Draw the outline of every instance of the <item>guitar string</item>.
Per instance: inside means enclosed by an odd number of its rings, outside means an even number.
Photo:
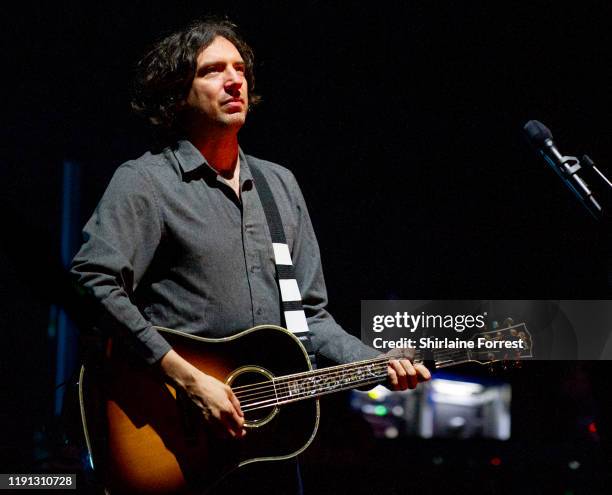
[[[289,394],[284,396],[272,395],[268,394],[268,398],[264,397],[259,397],[255,400],[251,399],[244,403],[243,411],[248,412],[257,409],[267,408],[285,404],[311,397],[325,395],[334,392],[351,389],[362,385],[379,383],[387,377],[386,367],[378,367],[385,371],[377,376],[362,377],[362,379],[326,388],[325,384],[318,390],[314,387],[310,389],[303,390],[296,394]],[[445,367],[454,363],[441,361],[439,364],[440,367]],[[311,385],[307,381],[305,385]],[[467,362],[468,360],[459,362]]]
[[[244,398],[254,394],[252,392],[259,393],[275,387],[278,389],[287,388],[292,384],[309,383],[316,381],[322,382],[331,378],[341,377],[346,378],[347,374],[353,373],[359,369],[359,366],[354,366],[351,368],[345,368],[341,369],[327,368],[316,374],[305,374],[297,379],[293,378],[288,379],[286,375],[279,378],[275,378],[274,381],[259,382],[257,387],[249,388],[245,390],[244,388],[249,386],[242,386],[243,390],[234,392],[238,398]],[[364,372],[387,368],[388,364],[386,360],[381,362],[365,365],[361,365],[365,368],[369,366]]]
[[[236,396],[240,399],[245,400],[245,399],[258,396],[275,387],[282,390],[289,387],[289,385],[300,385],[299,380],[295,380],[294,376],[303,376],[305,383],[311,383],[315,380],[328,380],[338,377],[345,380],[347,372],[354,371],[364,366],[371,366],[367,371],[371,372],[381,365],[388,366],[389,357],[385,357],[373,360],[367,364],[362,362],[357,364],[344,365],[337,367],[326,368],[319,373],[308,372],[285,376],[271,381],[260,382],[235,388]],[[460,352],[454,352],[453,355],[464,354]],[[446,360],[439,359],[440,363]],[[419,357],[416,356],[415,363]],[[349,376],[349,380],[354,379]]]
[[[434,354],[436,358],[440,358],[449,359],[449,358],[454,359],[459,356],[463,356],[468,357],[473,353],[498,353],[501,351],[510,351],[510,349],[504,349],[467,349],[451,350],[447,350],[440,352]],[[463,352],[465,351],[473,351],[471,352]]]
[[[254,400],[258,400],[270,392],[275,392],[279,395],[285,393],[292,395],[292,390],[308,387],[314,388],[319,387],[323,388],[328,387],[336,387],[340,385],[347,385],[361,380],[369,376],[361,376],[356,379],[354,375],[347,378],[345,374],[339,374],[335,373],[324,376],[318,380],[313,380],[309,378],[287,382],[280,384],[270,382],[270,386],[259,390],[256,393],[236,395],[242,404]],[[371,374],[378,374],[384,371],[386,377],[386,371],[387,365],[372,367],[367,372]],[[334,381],[334,379],[337,379],[335,384],[329,383]]]
[[[244,412],[248,412],[259,409],[282,405],[313,397],[314,395],[319,396],[350,389],[360,386],[379,383],[387,377],[386,372],[376,377],[367,377],[359,381],[322,391],[306,391],[299,394],[287,396],[289,398],[279,400],[275,397],[257,402],[252,402],[246,405],[243,409]],[[445,367],[452,364],[457,364],[459,363],[447,362],[440,362],[439,367]],[[468,362],[469,360],[458,362]]]
[[[267,390],[276,387],[282,390],[288,388],[291,381],[296,381],[295,377],[303,376],[308,378],[306,384],[310,384],[314,380],[322,378],[328,380],[339,375],[344,379],[347,371],[357,369],[364,366],[376,366],[377,361],[382,361],[382,364],[388,365],[389,357],[386,356],[371,360],[369,363],[362,362],[325,369],[321,373],[309,371],[279,378],[272,381],[262,382],[236,387],[236,394],[244,399],[259,396]],[[448,366],[456,357],[469,357],[465,349],[445,349],[432,352],[434,359],[439,361],[438,365]],[[417,349],[413,358],[416,362],[421,349]],[[464,359],[459,362],[464,362],[469,361],[469,359]]]
[[[386,378],[386,373],[380,375],[377,377],[369,377],[354,383],[341,387],[318,392],[312,391],[305,391],[299,394],[281,397],[280,399],[275,398],[275,397],[250,403],[246,405],[243,409],[244,412],[249,412],[256,409],[266,408],[298,401],[305,398],[309,398],[343,390],[347,390],[358,386],[377,383]]]
[[[433,355],[435,360],[440,359],[442,360],[450,358],[461,357],[468,354],[465,349],[459,349],[457,350],[446,350],[434,351]]]
[[[372,369],[368,370],[374,375],[363,377],[357,380],[353,379],[349,381],[332,384],[326,383],[313,383],[309,380],[304,380],[305,389],[300,390],[298,394],[289,392],[288,384],[280,390],[287,395],[284,396],[280,395],[273,396],[269,394],[263,396],[261,396],[261,392],[257,398],[252,397],[243,403],[246,410],[252,410],[252,406],[256,405],[260,408],[266,406],[271,406],[275,403],[281,403],[286,397],[295,400],[316,395],[322,395],[336,391],[353,388],[362,384],[368,383],[379,382],[387,377],[386,363],[381,363],[385,366],[377,366],[377,369]]]
[[[311,394],[306,394],[279,401],[274,400],[243,409],[244,412],[248,413],[260,409],[267,409],[288,404],[329,394],[346,390],[350,390],[352,387],[348,386],[342,388],[318,393],[316,396]],[[359,382],[358,386],[371,385],[378,383],[380,383],[381,379],[373,379],[367,381]]]
[[[274,379],[276,384],[282,384],[286,382],[303,378],[319,377],[326,376],[333,374],[350,372],[366,366],[376,366],[382,363],[386,364],[388,362],[388,358],[377,358],[372,360],[331,367],[313,371],[307,371],[279,377]],[[244,392],[249,392],[262,387],[265,388],[270,386],[271,381],[268,380],[264,381],[231,388],[235,393],[240,394]]]
[[[338,377],[346,379],[347,374],[369,366],[364,372],[371,372],[381,367],[384,369],[388,366],[389,357],[373,360],[369,363],[365,362],[337,367],[326,368],[317,372],[309,372],[297,374],[300,378],[296,380],[292,374],[274,379],[274,384],[271,381],[259,382],[255,384],[236,387],[234,391],[237,397],[248,397],[274,387],[282,387],[291,384],[297,383],[301,380],[309,383],[316,380],[320,381]]]
[[[368,374],[376,374],[380,373],[384,370],[386,373],[387,363],[383,362],[376,365],[370,365],[368,369],[358,375],[353,372],[342,371],[338,371],[331,373],[322,374],[315,376],[308,376],[295,380],[274,380],[274,383],[270,382],[267,387],[259,387],[255,393],[247,394],[242,393],[237,396],[243,400],[260,395],[274,388],[282,393],[287,391],[294,390],[298,387],[305,387],[326,386],[331,384],[334,380],[343,382],[347,384],[368,378]]]
[[[479,350],[481,349],[466,349],[460,348],[458,349],[447,349],[433,350],[433,353],[436,359],[439,358],[450,358],[454,359],[459,355],[463,356],[465,353],[469,358],[469,351],[473,351],[488,352],[492,349]],[[501,334],[491,338],[497,341],[503,340],[503,329],[497,333]]]
[[[336,373],[368,365],[373,365],[379,362],[387,362],[392,358],[386,357],[375,358],[369,361],[365,361],[332,367],[317,371],[307,371],[298,373],[277,378],[275,383],[281,383],[282,380],[289,380],[297,378],[301,376],[321,376],[332,372]],[[458,350],[438,351],[433,352],[434,360],[438,360],[442,361],[459,356],[463,357],[465,353],[463,348]],[[241,390],[253,390],[260,386],[265,386],[269,385],[270,381],[264,381],[231,388],[235,393]],[[414,362],[422,362],[421,349],[417,349],[414,358]]]
[[[358,381],[353,382],[349,384],[343,384],[335,387],[321,388],[317,390],[316,388],[308,389],[303,389],[298,393],[285,393],[278,396],[271,394],[252,400],[247,401],[243,406],[243,411],[248,411],[255,407],[272,406],[280,404],[287,400],[296,400],[304,398],[310,398],[345,389],[350,389],[367,382],[379,382],[386,378],[386,373],[368,377]]]
[[[275,392],[288,392],[291,385],[299,386],[322,386],[322,389],[330,385],[326,382],[338,377],[344,380],[344,385],[360,382],[353,377],[345,378],[348,370],[370,365],[366,372],[377,372],[379,367],[387,368],[389,357],[382,357],[377,360],[372,360],[369,364],[361,363],[357,364],[343,365],[339,367],[328,368],[318,373],[314,374],[308,372],[297,374],[297,376],[302,375],[306,379],[300,380],[292,380],[290,376],[280,378],[273,381],[264,382],[260,382],[256,384],[242,386],[243,390],[237,393],[237,397],[241,398],[243,403],[247,406],[254,400],[259,400],[271,389],[276,389]],[[448,358],[466,354],[463,349],[433,353],[437,358],[441,358],[437,364],[447,366],[450,364]],[[329,390],[336,390],[340,386],[344,386],[336,383]],[[308,391],[306,395],[312,395],[312,391]],[[468,359],[461,362],[470,361]],[[289,392],[289,396],[294,395]],[[379,361],[378,365],[375,363]]]
[[[330,371],[334,371],[342,369],[348,369],[361,366],[364,366],[368,364],[375,364],[379,362],[387,361],[390,359],[387,357],[382,357],[381,357],[368,360],[325,368],[318,370],[313,371],[309,370],[279,377],[277,380],[284,379],[289,379],[298,378],[302,376],[308,376],[314,374],[324,373]],[[253,384],[248,384],[243,386],[233,387],[233,390],[237,390],[250,387],[253,385],[264,384],[268,383],[268,381],[264,381]]]
[[[317,376],[321,376],[332,373],[336,373],[346,371],[352,368],[355,369],[369,365],[375,365],[378,363],[383,363],[388,364],[389,360],[394,359],[387,356],[384,356],[367,361],[364,361],[326,368],[316,371],[307,371],[283,376],[275,379],[277,384],[284,380],[289,380],[302,377]],[[256,389],[259,385],[267,386],[271,382],[267,381],[263,381],[231,388],[235,393],[245,389],[250,390]],[[416,362],[421,362],[424,360],[419,356],[421,355],[418,349],[413,360]]]
[[[256,409],[267,408],[277,405],[285,404],[303,399],[327,394],[357,387],[362,385],[378,383],[387,377],[386,370],[384,366],[380,369],[385,369],[385,373],[383,373],[378,376],[368,377],[338,385],[330,386],[327,384],[316,383],[314,388],[308,389],[308,385],[312,385],[311,380],[303,380],[307,390],[303,390],[296,394],[289,394],[280,398],[276,395],[272,396],[268,394],[269,398],[259,397],[245,402],[244,410],[248,412]],[[436,362],[436,366],[441,368],[454,364],[469,362],[469,358],[458,361],[452,360],[445,361],[441,360]],[[459,354],[467,356],[467,354],[459,350],[445,353],[447,355]],[[316,390],[316,385],[320,385],[320,389]],[[288,383],[286,383],[284,389],[288,388]],[[329,376],[334,376],[330,373]]]
[[[273,406],[286,404],[315,396],[319,396],[341,391],[342,390],[348,390],[357,386],[368,385],[379,383],[387,377],[386,372],[374,377],[367,377],[357,382],[327,390],[318,392],[314,391],[306,391],[299,394],[284,397],[279,400],[273,398],[252,403],[244,409],[248,412],[257,409],[268,408]]]

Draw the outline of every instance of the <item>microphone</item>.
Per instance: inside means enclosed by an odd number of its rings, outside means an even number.
[[[530,120],[524,125],[523,130],[528,141],[543,157],[548,165],[553,169],[566,185],[576,196],[590,213],[598,220],[603,214],[602,208],[596,200],[588,186],[578,173],[582,168],[579,160],[575,157],[562,155],[555,146],[551,131],[543,124],[536,120]]]
[[[538,150],[545,154],[550,154],[550,156],[554,158],[555,163],[560,164],[564,163],[563,157],[554,145],[551,131],[542,123],[536,120],[530,120],[525,124],[524,129],[528,142]]]

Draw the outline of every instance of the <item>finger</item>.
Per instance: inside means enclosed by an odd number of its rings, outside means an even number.
[[[401,359],[400,364],[405,371],[406,375],[406,382],[407,388],[413,389],[417,387],[418,381],[417,372],[413,365],[410,361],[406,359]]]
[[[394,368],[389,363],[387,373],[388,371],[388,379],[392,389],[396,390],[398,386],[398,379],[397,374]]]
[[[237,430],[242,430],[244,425],[244,417],[239,414],[238,413],[235,408],[232,407],[231,412],[230,410],[231,419],[233,422]]]
[[[221,420],[223,424],[228,432],[232,438],[239,438],[243,436],[243,419],[237,415],[236,411],[232,408],[222,412]]]
[[[410,377],[409,370],[404,364],[405,358],[395,362],[393,366],[397,372],[399,379],[399,390],[406,390],[410,385]]]
[[[402,362],[393,359],[390,363],[396,373],[398,377],[398,381],[397,390],[405,390],[408,386],[408,381],[407,372],[405,368],[401,363]]]
[[[232,418],[234,422],[237,427],[234,431],[236,433],[235,437],[241,438],[246,434],[246,430],[244,428],[244,414],[240,406],[240,402],[239,401],[231,389],[228,386],[228,395],[230,402],[233,407]]]
[[[238,414],[244,418],[244,414],[241,408],[239,400],[237,398],[231,389],[229,389],[228,392],[228,396]]]
[[[230,432],[231,438],[238,439],[243,438],[246,434],[246,429],[244,428],[240,428],[236,429],[228,430]]]
[[[431,379],[431,374],[429,370],[424,365],[420,364],[414,364],[413,366],[417,372],[419,380],[420,381],[426,381]]]

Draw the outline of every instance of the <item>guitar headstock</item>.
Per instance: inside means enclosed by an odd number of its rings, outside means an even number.
[[[507,319],[501,327],[493,330],[480,333],[473,335],[469,340],[474,342],[474,348],[469,350],[469,360],[484,364],[502,361],[506,362],[511,361],[515,361],[519,362],[524,359],[534,358],[532,337],[527,328],[525,323],[513,324],[512,319]]]

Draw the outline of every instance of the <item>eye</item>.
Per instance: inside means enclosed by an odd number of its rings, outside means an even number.
[[[212,64],[214,65],[203,66],[198,72],[198,76],[203,77],[209,75],[214,75],[222,71],[224,69],[218,64]]]

